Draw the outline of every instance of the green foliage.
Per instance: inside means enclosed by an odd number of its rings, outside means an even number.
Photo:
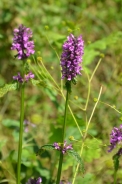
[[[72,136],[77,140],[79,140],[81,137],[80,133],[76,127],[74,126],[69,126],[67,129],[66,133],[66,137],[68,140],[70,136]]]
[[[61,142],[62,129],[59,127],[51,126],[51,129],[50,127],[51,132],[49,136],[50,143],[51,142],[56,142],[54,141]]]
[[[114,169],[116,173],[117,172],[119,168],[119,160],[120,156],[118,156],[117,154],[113,156]]]
[[[93,184],[94,182],[94,180],[95,176],[93,175],[94,174],[89,173],[85,174],[81,179],[81,177],[77,177],[77,184],[82,184],[80,183],[87,184]]]
[[[35,86],[40,86],[40,85],[44,87],[47,85],[42,81],[37,80],[33,79],[31,79],[32,84]]]
[[[74,158],[77,163],[79,164],[81,172],[84,173],[85,169],[84,168],[84,164],[81,157],[79,155],[75,150],[67,150],[67,153]]]
[[[14,84],[5,84],[4,87],[0,88],[0,97],[3,97],[7,92],[15,90],[18,88],[18,84],[16,83],[12,83]]]
[[[105,51],[109,46],[110,48],[114,45],[120,40],[122,39],[122,33],[121,31],[117,31],[119,32],[113,33],[102,39],[98,40],[93,43],[88,43],[90,44],[86,46],[85,49],[85,50],[83,58],[84,62],[84,66],[87,66],[93,62],[96,56],[101,56],[99,55],[103,52],[105,52]]]
[[[37,148],[48,142],[61,142],[63,116],[64,112],[64,100],[59,90],[51,79],[53,77],[55,81],[65,94],[64,84],[60,80],[61,75],[59,63],[62,50],[62,44],[70,33],[77,35],[82,34],[84,40],[85,46],[83,61],[83,67],[82,76],[78,78],[77,85],[72,85],[72,92],[70,98],[70,106],[79,125],[80,129],[84,131],[94,106],[93,99],[98,97],[99,89],[102,84],[103,88],[102,94],[92,119],[91,125],[88,131],[88,136],[93,138],[86,138],[82,157],[85,163],[86,171],[88,164],[88,169],[90,173],[86,173],[82,178],[80,172],[77,176],[75,183],[79,184],[84,183],[88,184],[113,182],[113,174],[111,162],[107,166],[106,161],[112,157],[112,153],[106,153],[108,148],[103,149],[105,144],[108,144],[109,135],[112,127],[121,123],[120,116],[121,114],[116,111],[116,108],[122,111],[121,102],[122,70],[121,72],[122,65],[121,61],[122,55],[121,49],[122,37],[122,26],[121,22],[122,18],[122,4],[121,0],[98,1],[94,0],[85,1],[65,0],[59,1],[49,0],[35,1],[31,0],[21,1],[22,0],[12,1],[2,0],[0,3],[1,14],[0,25],[0,81],[1,85],[5,83],[11,83],[12,75],[18,72],[21,62],[14,58],[15,53],[10,49],[12,41],[12,37],[13,29],[17,27],[21,23],[32,29],[34,38],[36,52],[35,57],[37,56],[39,51],[45,66],[51,76],[44,69],[41,62],[38,64],[32,60],[30,66],[35,75],[38,79],[31,79],[32,85],[29,82],[26,89],[25,102],[25,118],[36,125],[36,129],[27,124],[29,131],[24,133],[24,144],[22,160],[23,160],[22,169],[22,183],[26,183],[28,178],[42,176],[44,184],[54,180],[57,172],[56,167],[58,158],[54,151],[51,153],[51,157],[47,156],[44,159],[36,157]],[[12,84],[7,84],[0,88],[0,103],[0,120],[1,124],[0,129],[0,182],[9,183],[15,183],[17,152],[18,147],[17,143],[18,139],[19,123],[20,96],[15,91],[14,95],[9,94],[5,95],[8,92],[18,89],[17,83]],[[83,142],[70,111],[68,113],[66,139],[72,136],[79,141],[74,145],[79,153]],[[82,108],[86,102],[88,89],[88,79],[91,75],[98,62],[99,58],[103,58],[93,78],[91,86],[91,91],[87,109],[83,112]],[[71,180],[75,171],[72,167],[72,161],[73,153],[64,167],[64,173],[62,174]],[[122,173],[118,170],[118,176],[121,184]],[[45,152],[53,148],[51,146],[47,146]],[[115,159],[115,165],[118,169],[117,159]],[[77,100],[73,98],[77,95]],[[105,103],[112,105],[110,106],[106,105]],[[44,151],[41,148],[40,152]]]
[[[47,169],[42,168],[42,169],[38,167],[37,170],[40,175],[40,176],[44,177],[49,180],[50,178],[50,171]]]
[[[1,139],[0,142],[0,151],[1,151],[3,146],[5,145],[7,140]]]
[[[54,150],[55,148],[53,145],[49,144],[45,145],[44,145],[38,150],[37,155],[41,155],[45,150]]]
[[[3,119],[2,122],[3,125],[7,127],[12,128],[19,127],[19,121],[11,119]]]
[[[85,161],[90,163],[91,162],[95,159],[97,159],[101,157],[101,148],[103,145],[102,146],[102,141],[99,139],[87,139],[85,142],[85,148],[83,153]]]

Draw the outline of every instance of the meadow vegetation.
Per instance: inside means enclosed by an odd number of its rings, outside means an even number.
[[[19,136],[20,106],[21,95],[19,86],[13,86],[4,88],[5,84],[14,84],[13,78],[20,70],[22,62],[15,57],[16,51],[11,50],[13,34],[13,30],[22,24],[32,30],[35,47],[35,53],[28,58],[26,67],[34,73],[35,77],[32,81],[26,84],[24,102],[25,109],[24,114],[24,123],[21,168],[21,183],[25,184],[31,176],[36,178],[41,177],[43,184],[53,184],[56,182],[59,158],[59,152],[55,150],[46,150],[40,154],[39,149],[44,145],[51,144],[62,141],[62,129],[64,118],[66,89],[64,80],[61,79],[61,69],[60,60],[62,52],[62,45],[71,33],[77,37],[81,34],[84,41],[84,53],[83,57],[81,74],[77,78],[77,84],[72,86],[72,90],[69,100],[69,106],[67,110],[66,131],[65,140],[72,144],[73,148],[78,154],[82,153],[81,157],[85,171],[78,169],[76,173],[77,163],[73,157],[67,154],[64,158],[63,162],[61,180],[65,180],[65,183],[69,182],[77,184],[109,184],[114,182],[115,176],[113,158],[117,150],[108,151],[110,143],[110,134],[114,126],[119,128],[122,123],[122,107],[121,103],[122,89],[122,65],[121,61],[122,55],[122,0],[111,0],[107,1],[103,0],[88,0],[84,1],[68,0],[39,0],[34,1],[32,0],[10,0],[12,1],[2,0],[0,3],[0,13],[1,17],[0,24],[0,116],[0,183],[11,184],[16,184],[17,157]],[[120,158],[119,167],[116,174],[117,180],[117,184],[122,183],[122,163]],[[75,176],[75,181],[72,180]]]

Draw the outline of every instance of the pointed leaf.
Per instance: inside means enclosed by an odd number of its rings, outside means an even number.
[[[5,86],[1,88],[0,89],[0,97],[3,97],[7,92],[11,91],[16,90],[18,86],[17,83],[12,83],[14,84],[5,84]]]
[[[84,170],[85,171],[83,162],[80,156],[76,151],[72,150],[67,150],[67,153],[75,159],[78,163],[80,167],[80,169],[84,174]]]
[[[119,156],[117,154],[113,156],[114,171],[115,169],[116,173],[119,168]]]
[[[38,150],[37,155],[41,155],[45,150],[54,150],[55,149],[53,145],[51,144],[46,144],[48,145],[44,145]]]

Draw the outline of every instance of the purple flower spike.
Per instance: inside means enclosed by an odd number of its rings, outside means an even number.
[[[66,150],[70,150],[73,149],[72,144],[67,145],[67,142],[65,140],[63,145],[62,147],[60,143],[56,143],[56,141],[53,145],[56,150],[62,151],[63,155],[64,154],[68,151]]]
[[[118,128],[114,127],[111,134],[109,135],[111,136],[110,139],[110,143],[108,152],[111,152],[116,146],[118,144],[122,143],[122,125],[120,125],[120,128]],[[121,153],[122,151],[122,150],[120,151]]]
[[[81,75],[80,70],[82,70],[81,64],[82,60],[82,57],[84,53],[84,41],[82,40],[82,36],[76,37],[75,38],[73,34],[71,34],[67,37],[67,41],[63,44],[63,51],[61,56],[61,60],[60,62],[62,69],[62,79],[65,79],[69,81],[73,80],[78,74]]]
[[[29,41],[29,40],[32,36],[32,30],[31,32],[30,28],[26,28],[25,26],[21,25],[20,25],[18,29],[14,29],[14,36],[12,45],[11,49],[13,50],[17,50],[18,54],[17,55],[18,59],[22,60],[23,59],[28,58],[32,53],[33,55],[35,51],[34,50],[34,43],[33,41]]]
[[[40,176],[38,179],[34,179],[30,178],[26,184],[40,184],[42,182],[42,178]]]

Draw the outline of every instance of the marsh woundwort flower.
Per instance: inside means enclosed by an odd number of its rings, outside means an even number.
[[[40,184],[42,182],[42,178],[40,177],[36,179],[34,178],[35,179],[30,178],[27,182],[26,184]]]
[[[116,146],[118,144],[122,143],[122,126],[121,124],[119,128],[114,127],[110,135],[111,137],[110,136],[110,141],[109,150],[107,151],[111,152]],[[122,149],[119,149],[118,154],[121,154],[122,153]]]
[[[13,79],[21,83],[23,82],[23,79],[19,72],[18,71],[18,75],[17,76],[13,76]]]
[[[30,79],[34,78],[34,74],[32,72],[28,72],[30,73],[24,75],[24,79],[26,82]]]
[[[32,36],[32,30],[31,32],[30,28],[26,28],[25,26],[21,25],[18,27],[20,28],[14,29],[14,36],[12,45],[11,49],[13,50],[17,50],[18,54],[15,56],[19,57],[17,58],[21,60],[28,58],[32,53],[33,55],[35,51],[34,50],[34,42],[32,41],[30,41],[30,39]]]
[[[60,62],[62,69],[62,79],[65,79],[69,81],[73,80],[78,74],[81,75],[80,70],[82,70],[81,61],[82,63],[82,57],[84,53],[84,42],[81,35],[78,37],[76,37],[72,34],[70,34],[67,38],[66,42],[63,45],[63,51],[61,56],[61,60]]]
[[[65,140],[63,145],[62,147],[61,143],[56,143],[56,141],[53,145],[56,150],[62,151],[63,155],[64,154],[68,151],[66,150],[70,150],[73,149],[72,144],[67,145],[67,142]]]
[[[24,78],[22,78],[22,77],[19,72],[17,76],[13,76],[13,79],[21,83],[26,82],[30,79],[34,78],[34,74],[32,72],[28,72],[30,73],[24,75]]]

